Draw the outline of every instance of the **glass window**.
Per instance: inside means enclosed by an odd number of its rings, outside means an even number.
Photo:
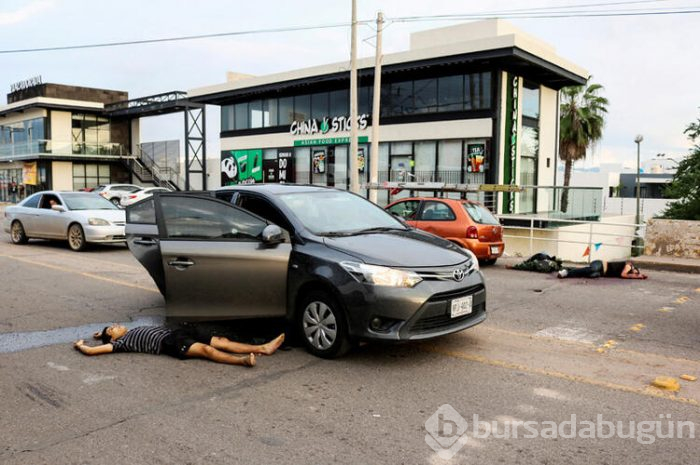
[[[126,211],[127,223],[148,224],[156,224],[156,218],[154,202],[152,197],[146,201],[132,205]]]
[[[329,94],[325,92],[321,93],[311,94],[311,118],[317,119],[321,119],[325,117],[329,116]]]
[[[390,111],[392,116],[401,115],[413,114],[414,108],[413,81],[404,81],[406,82],[391,83],[391,107]]]
[[[459,111],[463,110],[464,94],[463,75],[459,75],[453,76],[442,77],[438,79],[438,105],[439,111]]]
[[[411,142],[392,142],[391,145],[391,155],[413,155],[413,146]]]
[[[108,200],[94,193],[64,193],[61,194],[66,205],[69,210],[116,210],[119,208]]]
[[[372,114],[373,98],[373,86],[363,86],[359,88],[358,114]]]
[[[228,131],[234,129],[234,105],[226,105],[221,107],[221,131]]]
[[[278,99],[279,119],[279,125],[290,125],[294,120],[294,106],[293,97],[286,97]]]
[[[462,159],[462,141],[440,141],[438,145],[438,176],[437,181],[451,183],[461,183]]]
[[[276,160],[277,158],[277,149],[264,149],[263,152],[263,160]]]
[[[328,116],[332,117],[339,116],[347,116],[349,113],[349,90],[339,90],[330,92],[329,96],[330,100],[329,107],[329,112]],[[359,111],[362,113],[362,110]]]
[[[432,141],[426,142],[416,142],[414,145],[415,164],[414,168],[415,182],[429,182],[433,180],[436,161],[436,143]]]
[[[381,117],[388,116],[392,116],[393,104],[391,89],[391,84],[387,83],[382,83],[381,87],[380,104]]]
[[[264,127],[274,127],[279,125],[278,120],[278,103],[277,99],[268,99],[263,101],[263,119]]]
[[[480,224],[495,225],[499,225],[499,222],[488,209],[479,204],[473,203],[468,203],[466,202],[462,204],[465,210],[473,221]]]
[[[85,175],[85,164],[73,163],[72,167],[73,169],[73,176],[80,176],[84,177]]]
[[[262,100],[256,100],[249,103],[249,118],[250,128],[263,128],[263,123]]]
[[[420,214],[419,220],[424,221],[448,221],[455,220],[456,216],[450,207],[446,203],[435,201],[426,201]]]
[[[295,147],[294,152],[295,182],[301,184],[310,183],[310,148],[306,147]]]
[[[25,200],[21,205],[22,207],[33,208],[37,208],[39,201],[41,197],[41,194],[34,194]]]
[[[97,177],[98,170],[97,165],[98,164],[86,164],[85,166],[86,176]]]
[[[415,220],[416,214],[421,201],[415,200],[409,200],[400,202],[394,205],[387,210],[392,214],[403,218],[407,220]]]
[[[437,111],[437,79],[423,79],[414,81],[414,90],[415,100],[414,107],[416,113],[428,113]]]
[[[482,73],[474,73],[465,76],[465,109],[468,110],[487,109],[491,107],[491,76],[490,72],[484,72]]]
[[[108,181],[110,177],[110,165],[106,164],[101,164],[99,165],[98,166],[98,175],[100,178],[104,178]]]
[[[540,105],[540,93],[539,86],[531,83],[525,82],[523,89],[522,108],[523,116],[539,119]]]
[[[234,106],[234,122],[236,130],[247,129],[249,128],[248,115],[248,103],[240,103],[235,105]]]
[[[185,239],[214,239],[257,240],[267,223],[245,212],[215,200],[192,197],[176,196],[162,196],[161,204],[167,237]]]
[[[294,121],[304,121],[310,119],[310,114],[311,100],[310,95],[303,95],[299,96],[294,96]]]

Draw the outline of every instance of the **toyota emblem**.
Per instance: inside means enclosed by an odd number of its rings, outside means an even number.
[[[456,268],[453,272],[453,277],[455,281],[461,281],[464,279],[465,275],[464,269],[460,268]]]

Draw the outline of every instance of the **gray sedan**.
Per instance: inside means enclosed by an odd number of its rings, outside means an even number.
[[[113,243],[125,241],[125,212],[95,193],[43,191],[30,196],[15,206],[6,207],[5,213],[4,230],[10,234],[12,242],[16,244],[24,244],[31,238],[67,240],[71,250],[82,251],[88,243]]]

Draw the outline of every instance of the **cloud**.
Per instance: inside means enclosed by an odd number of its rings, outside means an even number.
[[[7,12],[0,12],[0,25],[11,25],[21,23],[42,12],[52,8],[55,3],[53,0],[40,0],[29,3],[15,11]]]

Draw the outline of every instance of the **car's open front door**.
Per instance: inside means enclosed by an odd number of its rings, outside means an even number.
[[[287,275],[291,246],[289,242],[267,242],[262,239],[269,222],[249,212],[217,199],[176,193],[154,195],[160,237],[159,246],[165,283],[165,293],[168,316],[190,318],[218,319],[275,316],[286,315]]]
[[[154,198],[152,197],[132,205],[127,209],[126,216],[127,222],[125,231],[128,247],[137,260],[145,267],[164,296],[166,295],[166,288],[160,246],[160,233],[156,218],[156,214]]]

